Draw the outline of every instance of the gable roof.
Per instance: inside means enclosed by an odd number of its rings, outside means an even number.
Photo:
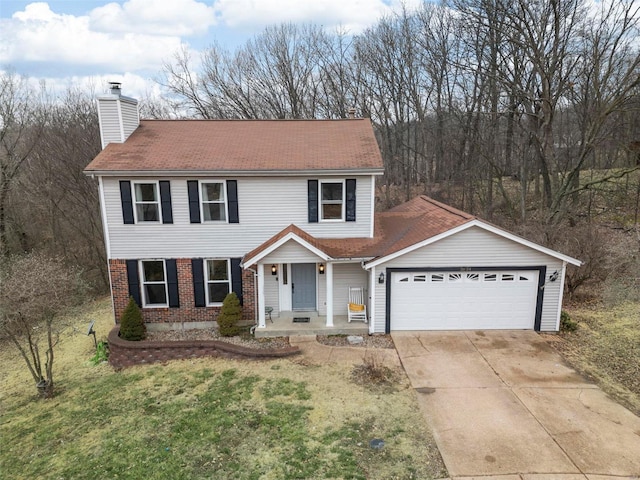
[[[375,231],[374,238],[316,238],[294,225],[289,226],[246,255],[243,264],[249,266],[257,262],[286,242],[293,239],[320,257],[327,259],[360,259],[366,262],[364,267],[368,269],[471,227],[478,227],[543,253],[575,265],[581,265],[580,261],[517,236],[481,220],[471,215],[436,201],[423,195],[375,216]]]
[[[140,125],[124,143],[111,143],[84,169],[87,174],[115,175],[124,173],[142,175],[146,173],[181,174],[215,173],[220,174],[246,175],[259,173],[263,175],[281,175],[285,173],[325,172],[383,174],[383,162],[373,130],[369,119],[345,119],[341,120],[142,120]]]

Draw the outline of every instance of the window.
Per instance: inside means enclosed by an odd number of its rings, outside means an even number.
[[[497,281],[497,274],[493,274],[485,273],[484,276],[484,281],[487,282],[493,282]]]
[[[204,222],[222,222],[226,221],[226,206],[225,183],[220,181],[218,182],[200,182],[202,216]]]
[[[160,222],[160,207],[159,202],[158,187],[157,183],[134,183],[134,198],[135,206],[136,222]]]
[[[409,282],[409,277],[403,277],[396,280],[399,282]]]
[[[426,276],[425,274],[422,274],[418,275],[414,275],[413,277],[413,281],[416,282],[426,282]]]
[[[501,277],[502,281],[515,281],[515,275],[513,274],[505,274],[503,273]]]
[[[144,306],[168,306],[167,293],[167,288],[165,264],[164,260],[144,260],[140,262],[141,264],[141,275],[143,287]]]
[[[444,274],[438,273],[435,273],[431,274],[431,282],[444,282]]]
[[[458,282],[462,281],[462,274],[458,273],[449,273],[448,276],[449,282]]]
[[[344,220],[344,186],[343,182],[321,182],[321,190],[320,201],[321,205],[320,209],[321,213],[321,220]]]
[[[231,290],[231,277],[229,269],[229,261],[225,259],[209,259],[205,262],[207,305],[214,305],[221,304],[224,300],[226,296]]]
[[[466,276],[467,281],[475,282],[480,280],[479,279],[480,275],[477,273],[467,273]]]

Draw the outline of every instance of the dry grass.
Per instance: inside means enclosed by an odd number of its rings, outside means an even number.
[[[604,390],[640,416],[640,304],[632,302],[618,306],[609,308],[599,305],[576,306],[567,310],[578,326],[576,331],[561,334],[561,341],[551,342],[576,369],[594,379]]]
[[[69,317],[59,344],[55,369],[57,394],[51,401],[37,401],[33,382],[14,351],[1,345],[0,357],[3,367],[0,373],[0,438],[0,470],[3,478],[124,478],[231,478],[235,479],[326,478],[391,479],[446,477],[446,470],[416,402],[415,393],[404,376],[397,376],[394,391],[372,391],[351,381],[352,364],[314,365],[299,358],[260,362],[208,359],[170,362],[166,365],[138,366],[116,373],[107,365],[92,366],[89,361],[94,352],[93,340],[85,335],[89,319],[95,319],[98,341],[105,338],[112,325],[110,300],[100,300]],[[383,450],[371,450],[368,442],[375,437],[386,440]]]

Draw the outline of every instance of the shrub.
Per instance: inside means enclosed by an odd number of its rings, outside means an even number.
[[[109,347],[108,342],[102,341],[97,344],[96,352],[90,361],[93,365],[97,365],[104,362],[108,361],[109,351]]]
[[[239,330],[238,323],[242,317],[242,311],[238,297],[234,292],[230,292],[225,298],[222,305],[221,311],[217,319],[220,335],[225,336],[233,336],[238,334],[240,329]]]
[[[562,310],[560,317],[560,331],[573,332],[577,330],[578,326],[577,322],[573,320],[570,316],[566,311]]]
[[[120,337],[126,340],[135,341],[139,341],[144,339],[146,335],[146,327],[145,327],[140,309],[131,296],[129,302],[122,315],[120,322]]]

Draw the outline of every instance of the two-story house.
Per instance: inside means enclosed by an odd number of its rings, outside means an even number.
[[[276,322],[289,321],[301,310],[323,318],[327,328],[346,318],[350,286],[363,288],[370,334],[397,330],[504,328],[558,330],[566,263],[580,265],[579,261],[506,232],[475,217],[422,196],[386,212],[375,213],[375,181],[383,172],[383,164],[370,119],[318,120],[139,120],[136,100],[123,96],[116,84],[109,93],[98,97],[103,150],[84,171],[98,179],[115,317],[117,322],[130,296],[142,307],[144,322],[212,326],[226,295],[233,290],[242,301],[245,318],[255,320],[259,330],[267,329],[267,312]]]

